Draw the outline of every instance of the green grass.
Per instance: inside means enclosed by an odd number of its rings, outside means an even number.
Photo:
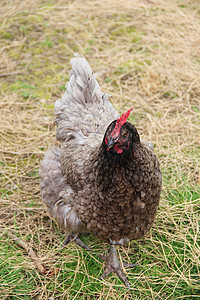
[[[126,293],[140,299],[141,295],[141,291],[145,292],[145,299],[151,298],[151,290],[163,297],[168,297],[170,293],[175,299],[184,295],[186,299],[190,299],[190,295],[197,295],[200,288],[198,273],[199,272],[198,265],[191,253],[196,251],[199,246],[193,237],[197,236],[197,232],[193,232],[191,221],[199,211],[200,207],[196,207],[198,211],[192,213],[188,208],[187,212],[181,204],[170,207],[171,211],[175,210],[177,215],[171,224],[169,219],[165,219],[164,223],[160,215],[148,239],[132,242],[130,246],[132,254],[127,257],[127,251],[121,248],[120,253],[124,261],[138,262],[137,266],[127,272],[133,287],[131,291],[127,292],[115,275],[111,275],[106,281],[114,284],[112,288],[116,297]],[[1,244],[1,257],[3,258],[0,265],[1,281],[4,287],[4,293],[17,299],[33,296],[33,289],[36,295],[40,293],[35,289],[38,285],[45,284],[46,292],[49,296],[56,291],[56,296],[59,297],[70,294],[70,298],[77,297],[81,299],[89,295],[94,297],[102,292],[102,281],[98,280],[102,272],[102,261],[98,259],[97,254],[91,254],[84,250],[80,250],[77,246],[70,244],[64,249],[60,251],[60,247],[56,248],[54,243],[47,240],[46,252],[54,251],[53,263],[50,267],[49,273],[54,269],[54,275],[39,276],[32,266],[26,267],[31,264],[26,253],[14,244],[7,240],[6,244]],[[84,242],[89,243],[92,247],[96,248],[96,253],[102,253],[102,244],[91,235],[82,238]],[[187,235],[177,237],[177,231],[183,232],[182,228],[186,228],[187,225]],[[64,236],[57,232],[60,241],[64,240]],[[39,237],[35,237],[35,244],[39,244]],[[163,208],[161,208],[159,214],[161,215]],[[196,197],[193,201],[197,204]]]
[[[1,119],[0,124],[0,186],[0,282],[2,299],[124,299],[148,300],[152,299],[191,300],[200,298],[200,241],[199,234],[200,194],[199,159],[199,134],[200,114],[199,99],[200,95],[199,72],[199,6],[197,2],[171,0],[167,3],[140,3],[135,4],[131,1],[104,1],[97,2],[76,0],[71,2],[38,0],[33,3],[29,0],[12,6],[12,2],[7,1],[2,8],[4,18],[0,20],[0,96]],[[55,100],[63,95],[66,83],[69,78],[70,61],[76,51],[87,58],[103,91],[111,95],[111,100],[120,113],[134,107],[129,119],[138,129],[143,138],[152,142],[160,161],[163,177],[163,191],[157,218],[150,233],[145,238],[118,248],[118,253],[121,260],[139,264],[133,268],[125,270],[132,288],[129,292],[113,273],[105,281],[99,280],[105,266],[98,256],[108,252],[109,246],[91,235],[81,237],[84,242],[95,250],[93,255],[71,243],[62,249],[61,245],[65,236],[48,214],[39,194],[39,164],[45,152],[55,141],[55,131],[51,128]],[[28,253],[7,236],[6,232],[11,232],[30,245],[47,269],[46,274],[40,274]]]
[[[2,287],[1,298],[6,296],[12,299],[30,299],[31,295],[32,295],[35,288],[35,283],[37,280],[37,273],[33,270],[26,270],[23,265],[24,261],[24,258],[18,248],[8,243],[1,248],[0,272],[1,276],[1,289]],[[16,258],[13,261],[13,255]]]

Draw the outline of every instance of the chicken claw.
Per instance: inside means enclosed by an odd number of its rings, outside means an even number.
[[[89,247],[85,244],[85,243],[81,241],[77,234],[68,234],[65,239],[63,243],[62,247],[65,247],[68,243],[73,241],[74,242],[78,245],[84,249],[85,249],[89,251],[94,251]]]
[[[130,288],[130,284],[127,278],[123,272],[119,261],[117,256],[116,249],[114,245],[111,245],[110,252],[108,256],[106,256],[100,255],[100,258],[106,262],[106,267],[103,274],[101,275],[100,279],[103,279],[108,276],[112,272],[117,274],[119,278],[125,285],[129,290]],[[123,266],[126,267],[132,267],[136,265],[137,264],[131,264],[123,263]]]

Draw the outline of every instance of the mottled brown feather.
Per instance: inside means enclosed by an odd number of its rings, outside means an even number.
[[[68,233],[91,232],[99,238],[112,244],[122,244],[141,237],[151,228],[155,217],[160,197],[162,182],[158,159],[153,149],[148,143],[140,141],[139,134],[133,125],[128,122],[122,126],[127,126],[135,138],[128,154],[114,157],[107,151],[104,142],[104,135],[110,123],[119,116],[109,101],[106,95],[102,93],[86,60],[82,58],[74,58],[72,62],[72,70],[67,92],[62,99],[57,101],[55,110],[57,129],[57,137],[61,142],[59,148],[55,147],[48,151],[40,166],[41,190],[42,197],[51,214],[58,222],[61,227]]]

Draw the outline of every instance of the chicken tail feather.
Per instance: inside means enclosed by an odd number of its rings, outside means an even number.
[[[70,60],[72,67],[70,71],[70,76],[69,81],[66,85],[66,91],[62,98],[57,100],[55,104],[55,119],[54,121],[57,126],[57,139],[62,140],[74,138],[80,140],[86,138],[89,134],[94,133],[103,132],[110,122],[117,118],[118,114],[108,99],[108,95],[102,92],[88,63],[85,58],[76,56]]]

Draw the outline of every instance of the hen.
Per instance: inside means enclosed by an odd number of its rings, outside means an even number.
[[[111,245],[109,256],[99,256],[106,261],[106,269],[102,276],[103,279],[111,272],[115,272],[128,288],[130,286],[128,280],[122,270],[116,252],[116,245],[122,245],[132,240],[137,239],[146,234],[153,224],[159,202],[162,182],[158,160],[151,145],[142,141],[136,128],[127,119],[132,109],[128,110],[120,117],[108,99],[108,95],[102,92],[87,61],[83,58],[77,57],[71,59],[72,68],[65,95],[55,103],[55,123],[57,127],[56,139],[60,141],[60,146],[55,146],[47,152],[40,166],[40,184],[42,198],[52,216],[65,231],[67,235],[64,245],[73,240],[85,249],[92,250],[80,240],[78,234],[90,232]]]

